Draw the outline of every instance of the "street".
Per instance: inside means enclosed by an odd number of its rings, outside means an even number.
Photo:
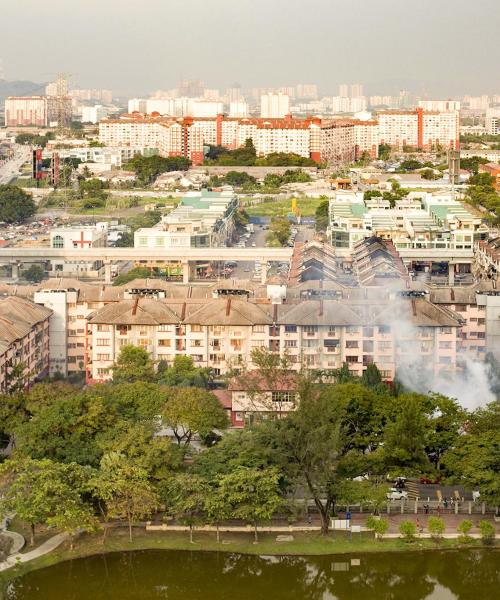
[[[0,165],[0,185],[9,184],[17,175],[22,165],[30,159],[31,147],[28,146],[16,145],[13,158]]]

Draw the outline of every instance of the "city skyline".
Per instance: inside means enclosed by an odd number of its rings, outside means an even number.
[[[444,0],[437,6],[426,0],[412,6],[411,19],[405,3],[383,0],[375,6],[353,6],[343,1],[314,0],[305,12],[298,2],[279,0],[266,5],[260,0],[239,2],[237,8],[226,0],[217,0],[217,11],[198,0],[172,1],[167,6],[158,0],[144,0],[142,12],[134,12],[134,19],[116,0],[73,2],[70,16],[63,0],[51,0],[42,6],[31,0],[21,0],[2,8],[6,22],[15,22],[28,13],[32,17],[24,23],[21,38],[12,28],[4,33],[0,50],[6,78],[12,80],[50,81],[59,71],[71,72],[73,86],[110,88],[122,95],[144,94],[160,88],[174,87],[181,78],[201,78],[210,87],[228,88],[237,79],[243,87],[292,85],[304,82],[317,83],[324,94],[335,94],[340,83],[359,82],[365,84],[365,93],[394,93],[404,88],[423,96],[454,96],[466,93],[478,94],[497,93],[491,74],[495,66],[495,16],[500,10],[495,0],[484,0],[482,8],[485,19],[470,21],[463,1]],[[43,38],[42,61],[33,61],[34,40]],[[436,40],[445,51],[436,51]]]

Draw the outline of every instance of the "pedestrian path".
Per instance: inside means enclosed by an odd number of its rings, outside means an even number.
[[[0,563],[0,571],[6,570],[20,563],[25,563],[47,554],[57,548],[61,543],[67,539],[68,536],[65,532],[54,536],[42,544],[37,548],[29,552],[22,554],[18,552],[9,556],[6,561]]]

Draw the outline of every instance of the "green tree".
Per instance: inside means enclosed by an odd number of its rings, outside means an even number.
[[[259,521],[270,521],[274,514],[282,504],[282,500],[279,486],[280,472],[275,468],[260,470],[240,467],[231,473],[223,476],[219,480],[220,492],[226,500],[231,509],[232,517],[252,522],[254,526],[254,534],[255,542],[259,541],[257,528]]]
[[[204,499],[204,510],[208,521],[216,526],[216,537],[217,543],[220,543],[220,523],[223,521],[228,519],[232,516],[231,511],[231,507],[228,502],[224,491],[219,487],[219,479],[218,477],[216,484],[209,487],[209,488]]]
[[[70,549],[73,549],[75,536],[81,532],[96,532],[99,528],[99,520],[95,515],[92,506],[84,503],[79,499],[66,499],[57,512],[52,516],[48,517],[47,524],[53,526],[69,535],[70,541]]]
[[[26,192],[16,185],[0,185],[0,220],[7,223],[20,222],[25,220],[33,215],[36,211],[36,207],[31,194]]]
[[[172,367],[165,367],[160,363],[158,366],[158,379],[160,383],[170,387],[194,387],[207,388],[209,383],[212,379],[212,373],[210,368],[199,368],[195,367],[194,362],[191,356],[183,355],[175,355]]]
[[[156,492],[149,481],[145,470],[135,465],[131,460],[116,452],[112,452],[103,456],[98,474],[94,478],[91,482],[93,493],[105,507],[103,511],[108,518],[127,521],[129,532],[129,538],[132,542],[132,526],[137,520],[150,516],[157,507],[158,503]]]
[[[186,171],[191,165],[191,161],[184,157],[162,157],[158,155],[148,156],[143,156],[138,153],[135,157],[126,163],[124,168],[135,172],[140,182],[147,185],[151,183],[161,174],[166,172],[179,170]]]
[[[26,270],[22,272],[22,277],[28,281],[36,283],[40,282],[46,277],[44,268],[37,264],[33,264]]]
[[[430,516],[428,520],[428,528],[429,532],[433,537],[437,538],[441,538],[446,528],[444,520],[440,517]]]
[[[473,526],[473,522],[468,519],[464,519],[466,520],[461,521],[457,527],[457,529],[461,535],[459,539],[463,542],[467,542],[471,539],[469,536],[470,530],[471,530]]]
[[[378,148],[378,154],[380,159],[385,161],[390,159],[391,151],[391,146],[387,144],[380,144]]]
[[[380,540],[383,536],[388,531],[389,527],[389,523],[386,519],[378,518],[374,516],[369,516],[366,521],[366,527],[370,529],[374,532],[376,538]]]
[[[482,540],[485,545],[489,545],[493,544],[495,538],[496,530],[494,525],[490,521],[482,520],[479,523],[479,528]]]
[[[290,236],[291,228],[290,221],[285,217],[278,217],[272,217],[269,228],[269,232],[266,239],[267,244],[273,246],[284,246],[287,242]]]
[[[179,521],[189,524],[190,542],[193,543],[193,527],[202,512],[204,511],[206,499],[209,493],[209,487],[205,480],[196,474],[186,473],[179,473],[169,479],[164,488],[163,498],[167,507],[167,512],[176,517]]]
[[[116,362],[113,367],[113,381],[117,383],[141,381],[153,381],[155,377],[154,364],[147,350],[143,348],[130,345],[122,346],[122,348]]]
[[[326,231],[329,223],[329,200],[325,198],[318,206],[315,212],[316,231]]]
[[[427,470],[430,465],[425,451],[426,437],[426,421],[422,407],[417,395],[408,395],[402,399],[402,407],[395,420],[388,423],[385,429],[385,442],[383,450],[386,465],[390,468],[396,467],[400,472],[417,473],[422,469]]]
[[[218,400],[212,393],[196,388],[173,388],[170,392],[166,403],[162,411],[162,417],[165,425],[172,428],[175,437],[179,446],[188,447],[194,435],[206,436],[215,429],[225,429],[229,423],[224,409]]]
[[[6,478],[7,482],[0,500],[0,515],[14,513],[22,520],[29,524],[31,533],[30,545],[34,545],[36,526],[42,524],[54,522],[61,524],[66,513],[76,509],[82,511],[88,511],[81,497],[81,493],[88,480],[89,474],[87,470],[75,464],[65,464],[57,463],[47,459],[35,460],[25,457],[19,457],[8,460],[0,467],[0,475]]]
[[[138,278],[147,278],[151,276],[151,269],[144,267],[135,267],[125,273],[117,276],[113,281],[113,286],[120,286],[125,284]]]
[[[412,541],[415,537],[417,530],[416,525],[413,521],[405,520],[400,523],[399,527],[399,531],[404,538],[408,541]]]
[[[443,464],[448,474],[456,481],[461,483],[471,489],[480,489],[482,499],[494,506],[500,505],[500,401],[493,402],[484,409],[476,411],[469,423],[468,431],[463,435],[458,436],[454,445],[443,455]]]

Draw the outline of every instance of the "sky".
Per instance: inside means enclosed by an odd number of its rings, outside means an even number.
[[[174,88],[181,77],[204,80],[206,87],[227,88],[237,81],[244,87],[294,85],[298,83],[317,83],[324,94],[336,93],[338,83],[364,83],[367,93],[394,93],[403,88],[431,98],[464,94],[500,93],[500,0],[102,0],[2,0],[0,8],[0,53],[6,78],[49,82],[59,72],[71,73],[73,87],[104,87],[125,95],[141,95],[155,90]]]

